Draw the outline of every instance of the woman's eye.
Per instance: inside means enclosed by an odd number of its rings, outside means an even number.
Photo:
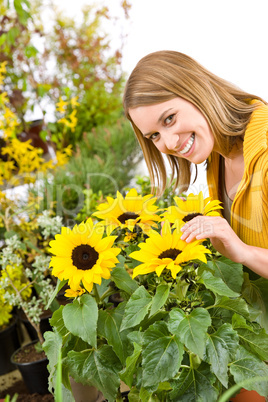
[[[155,140],[159,134],[158,132],[154,132],[156,133],[151,134],[149,138],[151,140]]]
[[[165,120],[165,124],[168,124],[172,122],[174,115],[173,113],[172,115],[168,116]]]

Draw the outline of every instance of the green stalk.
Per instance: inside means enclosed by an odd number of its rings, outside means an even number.
[[[94,294],[97,304],[99,304],[101,299],[100,298],[99,293],[97,287],[97,286],[94,282],[93,286]]]

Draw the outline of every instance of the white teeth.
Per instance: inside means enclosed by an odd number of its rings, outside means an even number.
[[[184,148],[178,153],[182,154],[186,154],[191,148],[194,142],[195,134],[193,133],[190,138],[188,142]]]

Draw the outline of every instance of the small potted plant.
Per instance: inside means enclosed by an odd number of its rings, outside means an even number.
[[[55,233],[61,225],[61,220],[57,217],[50,217],[48,211],[44,211],[41,215],[35,216],[35,220],[24,219],[8,226],[5,240],[0,252],[0,261],[1,267],[0,278],[1,296],[4,303],[17,311],[17,315],[21,317],[21,313],[23,313],[28,323],[35,332],[37,339],[30,344],[24,345],[12,355],[11,359],[12,365],[18,367],[30,392],[47,393],[48,389],[47,359],[41,345],[44,341],[43,336],[43,332],[41,327],[42,317],[46,305],[55,287],[51,274],[48,268],[49,257],[46,252],[46,246],[49,236]],[[37,370],[37,363],[43,366],[43,378],[39,381],[36,376]],[[27,373],[34,361],[34,375]],[[59,307],[55,301],[51,309]],[[36,239],[35,243],[31,242],[32,237]]]
[[[266,361],[268,357],[268,335],[263,327],[257,300],[250,299],[257,287],[261,289],[261,283],[250,281],[241,264],[234,263],[216,252],[208,241],[187,243],[181,239],[180,229],[184,222],[197,214],[210,215],[219,214],[219,202],[203,198],[202,192],[195,197],[192,193],[183,201],[175,197],[174,206],[160,211],[151,195],[141,197],[133,188],[124,198],[119,192],[116,199],[109,198],[89,220],[71,229],[63,228],[51,243],[53,274],[59,278],[58,286],[68,283],[70,289],[65,293],[74,300],[55,312],[51,320],[53,331],[45,334],[44,348],[49,359],[50,387],[54,387],[59,368],[58,361],[62,361],[62,393],[71,397],[70,376],[78,383],[94,386],[111,402],[122,400],[120,385],[121,380],[129,387],[128,401],[142,400],[171,401],[217,401],[232,385],[257,375],[256,382],[245,385],[246,390],[254,390],[263,396],[268,395],[267,383],[258,379],[268,375]],[[119,293],[122,301],[116,306],[108,300],[112,293]],[[98,217],[102,221],[94,222],[93,217]]]

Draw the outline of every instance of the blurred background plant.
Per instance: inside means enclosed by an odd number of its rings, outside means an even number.
[[[115,122],[122,113],[121,94],[124,77],[120,64],[121,60],[120,50],[111,50],[108,35],[103,32],[103,21],[112,19],[107,7],[92,5],[84,6],[81,23],[65,16],[57,8],[54,1],[36,0],[30,3],[26,0],[16,0],[12,8],[9,2],[1,6],[0,61],[6,63],[6,76],[3,91],[7,92],[11,103],[21,122],[23,130],[27,130],[27,116],[32,111],[39,113],[39,118],[44,119],[49,123],[41,135],[44,140],[51,139],[60,148],[70,144],[75,145],[77,141],[82,140],[84,132],[108,122]],[[62,112],[69,112],[69,124],[62,120]],[[48,115],[48,111],[54,114],[53,122]],[[122,7],[127,10],[127,2],[122,2]],[[79,103],[79,108],[74,112],[73,110]],[[61,124],[65,124],[64,131]]]
[[[131,128],[123,116],[121,96],[125,78],[121,66],[121,48],[124,38],[117,48],[113,50],[104,27],[106,23],[116,23],[107,6],[88,5],[84,8],[80,22],[58,10],[54,1],[36,0],[30,3],[26,0],[17,0],[13,2],[1,2],[0,61],[1,65],[0,98],[0,158],[0,184],[3,190],[20,184],[37,182],[37,185],[28,187],[26,192],[31,192],[39,203],[39,211],[52,208],[56,214],[62,216],[67,225],[71,225],[82,208],[90,204],[89,193],[95,199],[97,194],[112,195],[129,185],[136,173],[136,169],[141,159],[141,152]],[[124,16],[128,18],[129,3],[123,0],[121,6]]]

